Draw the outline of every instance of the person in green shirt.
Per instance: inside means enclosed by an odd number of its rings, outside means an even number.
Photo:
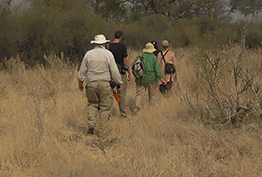
[[[136,89],[135,106],[134,113],[136,113],[141,110],[141,103],[143,98],[147,91],[148,91],[149,104],[153,104],[155,100],[158,84],[158,80],[159,80],[165,85],[167,84],[162,75],[161,72],[159,64],[158,59],[153,52],[157,49],[155,49],[153,44],[149,42],[149,43],[146,44],[142,54],[140,56],[142,58],[142,63],[144,67],[144,73],[143,77],[138,79],[138,78],[135,79],[136,85]],[[139,56],[138,56],[137,56],[133,63],[134,64],[137,60]]]

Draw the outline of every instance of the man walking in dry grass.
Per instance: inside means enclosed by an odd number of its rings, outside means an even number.
[[[146,44],[142,54],[140,56],[142,58],[142,62],[144,69],[144,74],[142,78],[136,78],[135,83],[136,81],[136,91],[135,104],[135,108],[134,113],[136,113],[141,110],[141,105],[142,99],[144,96],[147,90],[148,90],[149,104],[150,104],[154,103],[156,96],[157,89],[156,89],[158,85],[158,80],[162,80],[160,81],[165,85],[166,85],[166,81],[164,80],[162,75],[160,69],[157,57],[155,56],[153,52],[156,51],[153,44],[149,42],[149,43]],[[138,56],[137,56],[133,63],[134,64],[137,60],[139,56]]]
[[[127,118],[126,111],[126,94],[128,83],[131,79],[131,71],[129,67],[127,66],[129,65],[127,59],[128,55],[126,47],[122,42],[124,39],[123,35],[125,34],[120,30],[117,30],[114,35],[114,41],[108,45],[108,48],[113,54],[121,76],[123,83],[123,91],[118,93],[120,100],[119,105],[120,117],[123,118]]]
[[[100,129],[99,131],[103,133],[111,115],[111,111],[113,104],[113,99],[114,99],[109,82],[112,80],[117,84],[120,85],[119,91],[122,91],[122,85],[123,83],[116,64],[112,53],[106,49],[105,50],[105,46],[110,40],[106,40],[105,36],[101,34],[94,36],[95,40],[90,43],[95,45],[94,49],[89,50],[85,55],[82,61],[79,71],[79,76],[78,80],[79,84],[79,90],[83,92],[84,88],[83,83],[86,78],[87,83],[86,86],[86,94],[88,101],[88,133],[93,135],[96,128],[97,119],[98,114],[100,119],[99,125]]]

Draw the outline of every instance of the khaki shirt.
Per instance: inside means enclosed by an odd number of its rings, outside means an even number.
[[[119,72],[112,53],[103,46],[99,45],[93,49],[88,51],[85,55],[82,61],[79,71],[79,78],[78,76],[79,85],[82,85],[85,79],[86,79],[88,84],[89,83],[95,81],[108,81],[112,80],[117,84],[122,84],[121,76]]]
[[[162,75],[164,76],[164,80],[168,82],[170,81],[170,74],[166,74],[165,71],[165,63],[163,59],[162,61],[162,57],[161,52],[159,52],[158,57],[158,59]],[[166,63],[170,63],[173,64],[174,68],[176,69],[175,59],[175,55],[174,52],[173,52],[168,49],[164,51],[162,51],[163,55],[165,54],[167,50],[169,50],[165,56],[164,56]]]

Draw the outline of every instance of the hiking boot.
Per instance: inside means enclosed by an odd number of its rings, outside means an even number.
[[[138,107],[136,107],[133,112],[135,114],[136,114],[142,110]]]
[[[122,119],[124,119],[128,118],[126,114],[124,113],[120,113],[120,116],[118,116]]]
[[[126,119],[129,118],[125,115],[121,115],[120,118],[122,119]]]
[[[94,134],[94,130],[96,130],[92,127],[88,129],[87,134]]]

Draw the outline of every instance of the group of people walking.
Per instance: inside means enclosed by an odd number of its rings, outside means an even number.
[[[86,85],[85,90],[88,101],[88,133],[93,135],[95,131],[105,131],[106,126],[110,118],[114,99],[112,92],[115,86],[120,100],[118,104],[121,118],[127,118],[126,107],[126,94],[128,83],[131,79],[132,72],[127,59],[128,55],[126,47],[122,42],[124,39],[124,33],[120,30],[115,32],[113,43],[102,34],[96,35],[91,43],[94,44],[94,48],[86,52],[83,58],[79,71],[78,84],[79,82],[79,90],[84,92],[84,81],[86,80]],[[144,73],[143,78],[135,78],[136,86],[136,92],[134,113],[140,112],[142,100],[148,90],[149,104],[153,104],[157,94],[158,88],[163,95],[167,97],[170,96],[173,79],[173,74],[176,79],[177,77],[177,72],[170,72],[172,73],[166,72],[167,64],[168,63],[174,71],[176,70],[175,57],[174,52],[169,51],[169,42],[165,39],[161,44],[163,48],[163,51],[159,50],[156,41],[148,42],[143,49],[143,53],[136,57],[133,63],[133,65],[140,56],[142,59]],[[97,117],[99,117],[99,121],[97,121]]]

